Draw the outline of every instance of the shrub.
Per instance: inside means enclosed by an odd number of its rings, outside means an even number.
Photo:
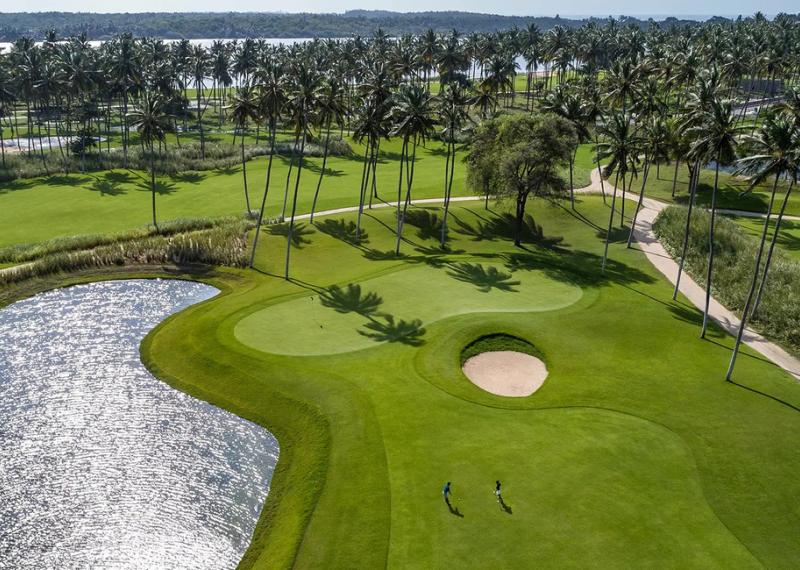
[[[750,323],[769,337],[795,352],[800,352],[800,264],[777,247],[773,258],[765,291],[759,310]],[[759,240],[746,234],[735,222],[719,216],[715,232],[716,236],[714,273],[712,285],[712,294],[731,310],[740,315],[744,307],[752,278]],[[710,214],[702,210],[693,212],[690,228],[688,253],[685,266],[688,273],[694,278],[702,282],[706,275]],[[678,257],[681,252],[687,213],[687,208],[680,206],[670,206],[659,215],[654,226],[655,232],[673,257]]]
[[[496,333],[483,336],[475,340],[469,344],[462,350],[461,357],[461,362],[462,366],[469,358],[485,352],[506,351],[512,351],[524,353],[538,358],[543,359],[543,356],[537,348],[526,340],[504,333]]]

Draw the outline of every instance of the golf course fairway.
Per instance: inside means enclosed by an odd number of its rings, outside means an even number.
[[[263,425],[278,437],[282,450],[269,497],[242,567],[274,568],[591,567],[706,568],[791,567],[800,555],[796,434],[800,429],[800,387],[780,369],[746,350],[732,384],[722,379],[733,341],[713,326],[707,340],[697,338],[702,315],[682,299],[671,301],[672,288],[636,248],[626,249],[622,231],[613,243],[606,273],[599,271],[608,206],[598,197],[581,197],[576,214],[568,208],[535,199],[528,210],[542,230],[529,232],[527,243],[516,249],[507,236],[506,205],[469,202],[452,206],[447,249],[439,248],[440,208],[414,208],[398,257],[394,255],[393,209],[366,211],[360,244],[349,230],[357,215],[342,214],[301,225],[287,280],[283,279],[285,240],[280,231],[265,232],[254,270],[218,269],[197,277],[223,290],[219,296],[168,319],[145,339],[141,354],[151,370],[163,380]],[[461,349],[479,338],[499,332],[526,340],[539,350],[550,374],[542,387],[529,397],[510,398],[489,394],[466,380],[461,370]],[[444,482],[452,481],[451,509],[441,499]],[[495,480],[503,481],[503,503],[493,495]]]

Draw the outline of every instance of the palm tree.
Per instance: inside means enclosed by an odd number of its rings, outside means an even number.
[[[146,90],[142,95],[140,102],[130,114],[129,118],[131,126],[138,132],[140,139],[146,147],[149,157],[151,181],[152,215],[154,228],[158,231],[156,211],[155,151],[154,145],[155,141],[163,142],[172,125],[170,118],[165,111],[165,102],[161,97]]]
[[[379,140],[388,136],[388,131],[386,120],[387,107],[386,102],[377,101],[374,97],[367,97],[356,116],[353,132],[353,138],[358,143],[364,143],[365,147],[359,197],[359,203],[356,230],[356,240],[360,240],[361,232],[361,222],[365,201],[365,194],[370,189],[371,175],[374,179],[374,165],[377,160]]]
[[[440,123],[443,127],[442,136],[447,145],[447,155],[445,163],[445,182],[443,216],[441,232],[441,248],[445,247],[447,232],[447,220],[453,183],[456,159],[457,134],[471,120],[467,110],[469,102],[462,89],[454,84],[446,85],[438,99]]]
[[[203,109],[201,101],[205,87],[205,82],[208,75],[210,60],[208,54],[203,46],[194,46],[192,53],[192,73],[194,80],[195,96],[197,100],[197,127],[200,131],[200,156],[204,161],[206,158],[206,140],[203,131]]]
[[[715,67],[710,70],[703,70],[697,76],[694,89],[688,94],[689,99],[684,110],[685,117],[681,125],[681,130],[688,140],[693,139],[692,134],[698,135],[702,133],[701,127],[706,118],[712,114],[712,106],[718,99],[719,75]],[[691,163],[689,186],[689,203],[682,250],[672,298],[677,299],[684,267],[688,251],[690,226],[701,169],[704,160],[708,160],[708,157],[699,152],[692,152],[694,143],[690,143],[687,153],[687,160]]]
[[[641,151],[644,155],[644,159],[642,169],[642,179],[640,191],[628,238],[627,247],[631,248],[639,212],[643,203],[645,189],[651,165],[655,164],[657,165],[668,158],[667,142],[669,133],[664,121],[659,116],[653,116],[641,129],[642,134],[641,141]]]
[[[258,122],[260,118],[259,107],[255,92],[249,84],[245,84],[237,89],[231,101],[230,107],[231,111],[231,119],[235,126],[240,138],[241,157],[246,209],[247,215],[250,216],[251,212],[247,181],[247,177],[245,151],[245,133],[249,121]],[[236,134],[233,135],[235,140]]]
[[[255,256],[268,193],[270,185],[273,161],[275,154],[275,146],[277,135],[277,123],[282,109],[286,101],[284,86],[283,68],[279,65],[271,65],[259,71],[257,79],[258,83],[259,113],[267,122],[268,135],[270,139],[270,150],[266,175],[264,191],[259,212],[250,260],[250,268],[254,266]]]
[[[399,256],[403,227],[407,210],[410,203],[416,157],[417,146],[420,141],[424,143],[434,126],[434,122],[430,95],[423,89],[415,85],[402,85],[395,98],[391,110],[391,114],[395,121],[395,127],[392,134],[402,136],[402,143],[400,161],[400,174],[398,183],[397,210],[397,232],[395,252]],[[404,166],[406,170],[406,193],[404,201],[401,195],[403,182]],[[402,212],[400,206],[403,201]]]
[[[736,158],[737,135],[742,131],[742,127],[737,125],[731,102],[714,98],[699,124],[690,128],[688,132],[696,137],[695,141],[690,150],[690,154],[698,158],[702,163],[706,163],[712,158],[715,162],[715,172],[714,185],[712,190],[709,238],[709,250],[706,281],[706,291],[703,323],[701,330],[701,338],[705,338],[708,322],[708,316],[710,304],[715,247],[715,227],[717,196],[720,164],[730,164]]]
[[[579,145],[587,140],[590,136],[588,125],[590,117],[581,97],[576,93],[562,85],[557,85],[546,97],[542,105],[543,110],[553,113],[569,121],[575,129],[577,135],[576,144],[569,161],[570,195],[571,208],[575,210],[574,187],[574,163]]]
[[[758,291],[753,306],[751,317],[755,317],[763,297],[775,247],[785,213],[800,167],[800,131],[794,126],[792,118],[785,116],[768,117],[764,122],[757,136],[746,137],[745,142],[751,154],[739,162],[745,172],[756,172],[750,182],[751,188],[761,180],[775,172],[780,171],[789,179],[789,185],[783,199],[772,237]]]
[[[285,279],[289,280],[289,269],[291,249],[297,203],[297,198],[302,171],[306,140],[311,116],[315,112],[320,90],[321,80],[319,73],[305,62],[301,61],[294,66],[294,77],[295,81],[294,90],[288,104],[293,111],[295,126],[295,150],[297,150],[297,143],[300,138],[300,148],[297,154],[297,170],[293,194],[292,208],[289,227],[287,234],[287,243],[285,269]]]
[[[613,224],[617,194],[617,188],[620,178],[622,179],[623,191],[624,196],[626,181],[626,176],[629,171],[636,172],[636,161],[639,152],[640,140],[630,117],[620,112],[615,112],[609,116],[607,123],[600,129],[604,139],[598,144],[598,153],[601,159],[608,159],[608,163],[605,167],[604,173],[607,178],[613,173],[615,177],[610,216],[605,242],[602,270],[605,271]]]
[[[313,223],[316,206],[327,163],[329,151],[331,132],[331,128],[334,123],[342,124],[347,109],[345,99],[344,85],[336,77],[329,77],[326,81],[318,105],[320,126],[326,131],[323,154],[323,159],[312,204],[310,215],[310,222]]]
[[[734,348],[725,379],[730,382],[732,376],[756,290],[774,203],[780,177],[788,176],[795,183],[800,163],[798,148],[800,144],[800,137],[788,119],[782,118],[768,118],[760,127],[756,134],[748,138],[748,155],[739,161],[739,172],[749,175],[751,188],[772,176],[774,177],[768,209],[764,222],[758,251],[756,256],[754,272],[742,314]],[[771,259],[767,260],[762,280],[766,280]],[[781,210],[782,213],[791,191],[791,184],[784,200],[784,205]]]

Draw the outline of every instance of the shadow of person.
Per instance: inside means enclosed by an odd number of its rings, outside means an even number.
[[[445,499],[446,504],[451,514],[458,517],[463,518],[464,516],[459,510],[458,508],[453,506],[450,501],[448,497],[447,499]]]
[[[501,509],[508,514],[513,514],[513,511],[510,505],[506,504],[502,496],[498,494],[498,501]]]

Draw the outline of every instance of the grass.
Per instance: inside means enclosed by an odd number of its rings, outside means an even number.
[[[778,237],[777,246],[794,259],[800,261],[800,222],[791,220],[784,219],[781,224],[781,229]],[[740,217],[731,218],[750,236],[760,239],[763,228],[763,220]],[[769,239],[771,239],[775,226],[774,217],[770,224],[770,230]]]
[[[370,244],[360,247],[340,235],[315,230],[294,256],[291,282],[273,276],[281,270],[283,239],[268,233],[255,271],[225,270],[203,278],[224,290],[220,296],[175,315],[152,332],[143,345],[144,359],[155,372],[170,383],[264,425],[278,435],[282,451],[269,499],[243,567],[596,567],[791,567],[799,555],[800,517],[794,507],[800,488],[794,440],[800,425],[800,387],[782,371],[746,350],[731,384],[722,381],[733,340],[713,326],[708,341],[697,339],[701,315],[683,299],[671,301],[671,287],[640,253],[615,240],[607,274],[598,273],[606,208],[598,197],[580,197],[582,221],[563,208],[533,201],[533,214],[550,241],[515,249],[506,239],[475,239],[478,218],[502,217],[477,205],[454,205],[453,214],[474,230],[453,231],[448,253],[439,251],[434,236],[410,232],[400,259],[386,253],[393,247],[391,211],[376,211],[364,220]],[[442,304],[444,308],[421,323],[425,330],[413,344],[374,338],[360,350],[349,350],[343,330],[363,325],[348,312],[324,306],[333,329],[324,342],[313,341],[314,356],[303,345],[318,325],[312,311],[300,309],[291,320],[275,315],[270,325],[292,339],[302,356],[280,354],[266,342],[255,348],[238,340],[240,323],[338,286],[342,298],[359,300],[369,292],[394,301],[397,311]],[[501,332],[532,343],[547,359],[550,378],[533,397],[512,400],[485,393],[464,379],[460,369],[461,351],[477,338]],[[527,282],[545,301],[561,288],[582,290],[580,299],[534,312],[522,288],[510,294],[520,299],[515,312],[508,312],[499,291],[479,292],[497,312],[461,312],[462,297],[440,293],[466,284],[447,271],[455,263],[491,264]],[[453,481],[453,512],[441,500],[441,486]],[[506,509],[492,495],[495,478],[502,480]],[[392,279],[405,282],[404,290],[394,292]],[[348,293],[350,284],[362,286],[359,294]],[[374,302],[355,305],[368,313]]]
[[[748,193],[748,181],[720,171],[718,194],[718,208],[766,213],[769,203],[772,181],[758,186]],[[662,165],[659,178],[653,168],[647,182],[646,195],[663,201],[686,205],[689,197],[688,191],[689,170],[683,163],[679,166],[675,198],[671,197],[674,169],[674,165]],[[710,207],[714,178],[714,170],[704,169],[701,173],[697,191],[697,204],[706,207]],[[793,193],[786,210],[786,215],[800,215],[800,198],[797,193]],[[778,209],[786,187],[779,184],[779,192],[776,198],[776,209]],[[641,184],[634,180],[633,188],[638,193]]]
[[[149,174],[136,170],[116,170],[82,174],[62,175],[20,180],[0,184],[0,247],[23,243],[34,243],[59,237],[86,234],[115,234],[146,225],[151,221]],[[245,199],[240,165],[222,170],[184,173],[157,178],[157,206],[159,219],[204,218],[239,215],[245,212]],[[318,204],[318,210],[357,205],[361,174],[361,147],[354,145],[355,157],[329,157]],[[418,151],[413,198],[434,198],[443,196],[445,158],[442,144],[432,141]],[[400,142],[394,140],[382,143],[382,159],[378,167],[378,192],[381,199],[396,200]],[[281,213],[289,161],[285,156],[274,160],[270,192],[267,202],[267,216],[274,217]],[[302,175],[298,203],[298,214],[310,211],[322,159],[317,157],[309,157]],[[256,208],[263,193],[267,159],[262,156],[249,162],[247,167],[251,207]],[[465,186],[465,165],[459,160],[455,169],[453,195],[468,195],[473,192]],[[588,168],[582,166],[576,179],[576,187],[588,184]],[[578,162],[582,165],[589,154],[582,150]]]

